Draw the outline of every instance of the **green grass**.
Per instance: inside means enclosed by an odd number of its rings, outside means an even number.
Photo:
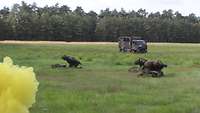
[[[127,54],[119,53],[118,50],[117,45],[32,45],[34,44],[26,45],[0,44],[0,56],[1,60],[5,56],[9,56],[13,58],[15,64],[35,67],[34,68],[40,83],[39,90],[37,97],[37,101],[31,109],[31,113],[200,113],[200,46],[196,45],[179,45],[174,44],[156,45],[153,44],[149,46],[149,52],[146,54]],[[138,78],[135,73],[128,72],[128,70],[133,64],[134,60],[139,57],[142,57],[150,59],[159,59],[168,64],[168,68],[164,69],[166,76],[161,78],[141,77]],[[80,59],[83,64],[83,69],[51,69],[50,65],[57,63],[66,63],[59,58],[65,54],[74,56],[79,59]]]

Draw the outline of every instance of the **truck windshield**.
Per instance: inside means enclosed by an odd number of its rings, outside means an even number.
[[[138,45],[142,45],[146,43],[143,41],[133,41],[133,44]]]
[[[128,38],[124,38],[123,41],[130,41],[130,39]]]

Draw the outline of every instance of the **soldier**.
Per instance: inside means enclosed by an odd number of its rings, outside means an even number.
[[[157,61],[153,61],[149,60],[151,61],[146,61],[143,66],[143,69],[149,69],[150,71],[154,71],[161,72],[161,70],[165,67],[167,67],[167,65],[162,63],[162,62],[158,60]]]
[[[69,64],[69,67],[76,67],[77,69],[78,65],[80,65],[82,63],[73,57],[64,55],[62,58],[64,60]]]
[[[139,65],[141,70],[142,70],[142,71],[141,75],[145,74],[143,73],[152,74],[152,77],[161,76],[163,76],[163,72],[161,70],[165,67],[167,67],[167,65],[162,63],[162,62],[158,60],[156,61],[148,60],[141,58],[139,58],[139,59],[135,61],[135,65]]]

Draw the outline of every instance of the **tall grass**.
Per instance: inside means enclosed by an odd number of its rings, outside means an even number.
[[[37,96],[37,102],[31,110],[31,113],[199,113],[200,111],[200,56],[200,49],[198,46],[190,45],[182,45],[178,44],[162,45],[150,45],[147,54],[142,54],[120,53],[118,51],[117,45],[26,45],[0,44],[0,56],[1,60],[5,56],[9,56],[13,58],[15,63],[20,65],[33,66],[37,75],[37,77],[40,82],[39,92]],[[129,73],[127,69],[133,66],[133,61],[140,57],[143,57],[149,59],[158,59],[169,65],[168,68],[164,69],[165,77],[161,78],[141,77],[138,78],[135,73]],[[70,69],[66,68],[60,69],[51,69],[50,65],[57,63],[66,63],[60,59],[63,54],[75,56],[78,60],[79,58],[83,64],[83,69]]]

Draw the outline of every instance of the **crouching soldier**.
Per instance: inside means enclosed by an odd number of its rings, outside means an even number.
[[[81,62],[74,58],[75,57],[69,56],[64,55],[63,57],[62,55],[62,59],[68,63],[69,65],[69,67],[73,67],[77,68],[81,63]],[[80,66],[80,68],[81,68],[81,67]]]
[[[139,75],[143,75],[144,73],[149,74],[153,75],[151,76],[154,77],[159,77],[164,75],[162,71],[163,68],[166,67],[167,67],[167,65],[158,60],[154,61],[152,60],[148,60],[140,58],[139,59],[135,61],[135,65],[139,65],[142,71],[143,72]]]

